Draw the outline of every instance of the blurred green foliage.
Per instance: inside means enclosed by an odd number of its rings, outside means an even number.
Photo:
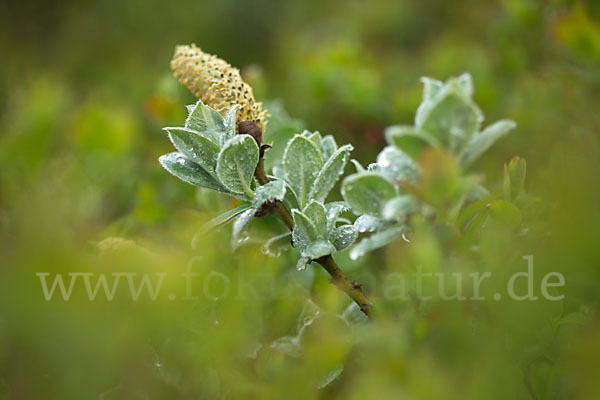
[[[0,77],[0,393],[3,398],[118,399],[145,398],[448,398],[588,399],[600,396],[599,298],[600,270],[600,144],[600,2],[567,0],[429,1],[182,1],[66,1],[3,2],[0,6],[0,51],[4,55]],[[296,272],[294,248],[275,258],[261,252],[261,243],[251,242],[231,254],[227,229],[205,237],[195,252],[188,246],[193,235],[207,220],[237,204],[172,179],[155,160],[172,147],[159,127],[180,123],[192,98],[171,76],[168,64],[176,44],[192,42],[240,67],[260,100],[273,100],[271,130],[285,130],[290,136],[305,127],[356,145],[353,157],[366,164],[384,147],[383,128],[397,123],[410,124],[420,98],[419,76],[443,78],[469,71],[478,87],[474,97],[490,121],[506,117],[517,121],[519,127],[470,169],[485,174],[494,191],[503,193],[503,167],[515,154],[527,160],[526,190],[541,202],[523,216],[524,231],[497,225],[481,231],[475,246],[465,247],[461,237],[444,225],[416,219],[410,243],[398,239],[384,250],[352,263],[345,253],[336,258],[344,271],[363,283],[381,314],[375,321],[348,326],[340,316],[350,303],[317,268]],[[132,300],[123,285],[112,300],[88,300],[83,285],[76,285],[70,300],[44,298],[37,272],[57,273],[168,273],[157,300]],[[492,272],[493,276],[484,286],[488,301],[400,300],[394,296],[394,276],[409,276],[420,268],[428,272]],[[489,295],[502,292],[511,274],[527,269],[523,256],[534,254],[536,291],[544,274],[557,271],[565,276],[562,302],[494,300]],[[200,276],[193,279],[196,301],[182,299],[188,289],[182,275],[189,263]],[[291,354],[271,344],[288,336],[300,341],[301,354]],[[258,238],[281,226],[266,218],[253,224]],[[309,298],[320,311],[317,317],[299,333]],[[216,301],[201,293],[225,293],[218,272],[229,277],[228,295]],[[414,294],[413,281],[407,280],[407,293]],[[428,282],[423,291],[434,291],[436,283]]]

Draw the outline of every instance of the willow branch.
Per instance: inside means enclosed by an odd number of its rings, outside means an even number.
[[[355,281],[350,281],[349,279],[339,267],[331,255],[327,255],[314,260],[328,272],[331,277],[331,282],[337,287],[348,295],[360,308],[363,313],[370,317],[373,315],[373,307],[372,303],[362,290],[362,286]],[[294,221],[290,212],[284,204],[280,201],[276,201],[271,204],[268,211],[277,217],[292,231],[294,227]],[[255,176],[258,182],[263,185],[269,182],[264,167],[264,159],[261,155],[255,171]]]

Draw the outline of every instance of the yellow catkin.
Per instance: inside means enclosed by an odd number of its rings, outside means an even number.
[[[171,64],[175,77],[197,97],[224,116],[233,105],[238,104],[242,106],[237,115],[237,122],[246,121],[255,121],[264,131],[266,126],[267,111],[262,109],[262,103],[255,101],[252,88],[242,80],[239,69],[233,67],[225,61],[213,55],[205,53],[193,44],[191,46],[185,45],[177,46]]]

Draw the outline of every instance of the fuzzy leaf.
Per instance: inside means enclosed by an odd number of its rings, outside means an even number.
[[[254,197],[252,203],[255,208],[259,207],[265,203],[270,202],[276,200],[282,200],[286,193],[286,189],[285,182],[280,180],[272,181],[264,185],[258,187],[254,192]]]
[[[479,157],[486,151],[500,138],[516,127],[516,123],[511,120],[501,120],[489,126],[481,132],[474,135],[465,147],[461,151],[459,154],[459,160],[462,166],[467,166]]]
[[[325,208],[322,204],[318,202],[313,200],[307,205],[303,211],[303,214],[310,219],[310,220],[314,225],[317,231],[319,237],[324,237],[327,221],[327,217]]]
[[[385,230],[377,232],[370,236],[363,239],[351,249],[349,255],[352,260],[355,260],[369,252],[386,245],[401,235],[404,229],[400,227],[392,227]]]
[[[340,214],[348,209],[348,204],[342,201],[337,201],[325,204],[327,220],[326,232],[330,232],[334,226]]]
[[[283,162],[283,167],[289,182],[295,193],[302,208],[306,205],[309,199],[308,195],[313,186],[315,180],[323,165],[323,161],[320,151],[310,140],[305,137],[297,134],[288,144],[284,153]]]
[[[383,177],[375,173],[366,172],[351,175],[345,179],[342,185],[342,195],[353,211],[357,214],[368,214],[376,216],[380,216],[382,211],[383,205],[389,200],[395,197],[397,193],[395,186]]]
[[[324,201],[327,196],[341,175],[348,160],[350,153],[354,148],[350,145],[345,145],[336,151],[327,161],[316,177],[316,180],[309,194],[309,198],[319,201]]]
[[[314,144],[316,148],[320,149],[321,147],[321,141],[322,139],[320,134],[318,131],[313,133],[308,132],[310,131],[305,131],[305,136]]]
[[[211,140],[195,131],[182,127],[168,127],[162,129],[168,132],[170,138],[176,149],[190,159],[203,167],[212,174],[214,174],[217,162],[217,158],[220,150],[219,146]]]
[[[223,118],[219,113],[207,105],[203,104],[201,100],[198,101],[190,112],[185,122],[185,127],[196,131],[217,143],[221,142],[220,138],[226,130]]]
[[[229,140],[219,154],[216,171],[221,183],[233,192],[252,198],[253,193],[250,187],[254,173],[259,157],[259,150],[255,140],[250,135],[239,135]]]
[[[183,154],[176,152],[162,155],[159,159],[160,164],[169,172],[183,181],[196,186],[202,187],[221,192],[230,194],[232,193],[211,175],[201,166],[188,159]]]
[[[236,119],[237,113],[241,107],[239,104],[235,104],[227,113],[224,119],[224,133],[221,137],[221,141],[220,143],[222,147],[227,141],[235,136],[236,132]]]
[[[333,155],[338,148],[338,147],[332,135],[328,135],[321,139],[321,147],[323,158],[325,162]]]
[[[341,251],[350,246],[357,239],[358,233],[354,226],[350,225],[342,225],[333,229],[330,235],[329,240],[334,246],[337,251]]]
[[[298,210],[292,210],[293,217],[295,225],[294,230],[294,238],[297,236],[301,236],[301,243],[296,243],[296,239],[294,239],[295,244],[302,249],[302,246],[306,247],[310,242],[316,241],[319,237],[319,232],[316,227],[312,220],[306,215]]]
[[[336,248],[327,240],[321,239],[310,243],[307,247],[303,252],[302,255],[314,260],[323,256],[331,254],[335,252]]]

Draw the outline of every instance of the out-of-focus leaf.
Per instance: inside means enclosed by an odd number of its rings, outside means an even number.
[[[233,223],[232,235],[231,244],[234,250],[246,240],[243,236],[257,209],[251,208],[241,213]]]
[[[353,211],[358,214],[368,214],[376,216],[380,216],[385,203],[397,195],[397,191],[395,186],[379,174],[368,172],[362,172],[348,177],[343,181],[342,188],[342,195]]]
[[[380,218],[379,218],[366,214],[361,215],[355,220],[354,225],[356,229],[359,233],[372,232],[379,230],[385,227],[389,223]]]
[[[430,106],[422,116],[422,124],[417,124],[417,128],[422,129],[428,132],[439,141],[446,144],[453,150],[458,150],[462,144],[467,142],[478,129],[483,119],[483,114],[471,99],[465,95],[461,86],[457,81],[451,79],[444,86],[431,102]]]
[[[467,144],[460,152],[458,157],[462,166],[466,166],[470,164],[479,157],[486,151],[500,138],[516,127],[516,123],[511,120],[501,120],[489,126],[481,132],[474,135]]]
[[[496,200],[489,205],[489,210],[490,214],[495,221],[502,225],[513,229],[519,226],[522,217],[520,211],[517,206],[512,203],[508,201],[499,199],[500,200]]]
[[[387,146],[377,157],[377,164],[379,168],[379,172],[385,177],[392,182],[409,180],[412,181],[416,180],[418,175],[418,166],[414,160],[412,159],[400,149],[394,146]]]
[[[367,322],[368,318],[360,308],[355,302],[351,302],[341,315],[342,318],[347,322],[349,326],[353,326]]]
[[[526,159],[519,157],[513,157],[508,165],[508,171],[510,186],[510,193],[512,199],[516,199],[523,192],[525,183],[526,175]]]
[[[418,160],[423,149],[430,146],[437,146],[438,144],[436,140],[429,134],[412,126],[400,125],[396,125],[386,128],[385,135],[388,143],[397,147],[409,156],[414,160]]]
[[[370,236],[363,239],[352,248],[349,255],[352,260],[355,260],[369,252],[386,245],[400,236],[405,229],[401,227],[392,227],[387,229],[377,232]]]
[[[415,210],[417,206],[417,201],[413,196],[407,195],[402,195],[394,198],[385,203],[382,212],[382,217],[386,220],[391,220],[400,222],[404,222],[406,215],[411,212]]]
[[[211,230],[232,220],[233,218],[252,207],[251,205],[246,203],[225,212],[216,217],[205,224],[202,227],[194,236],[192,240],[192,248],[196,249],[198,241],[201,236],[205,234]]]

